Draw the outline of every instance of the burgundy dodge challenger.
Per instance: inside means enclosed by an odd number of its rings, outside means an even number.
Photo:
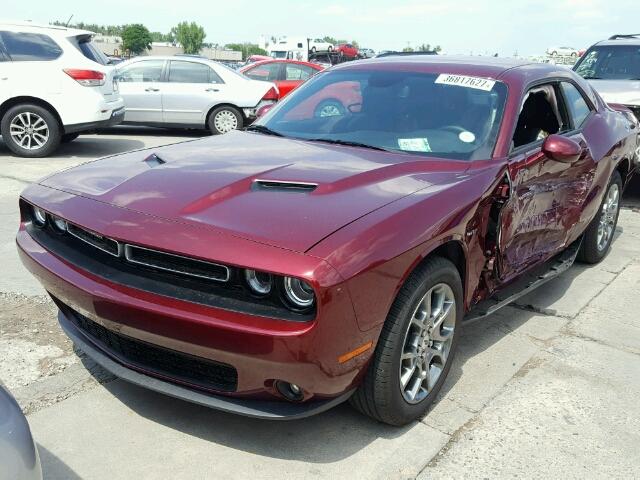
[[[40,280],[58,306],[60,326],[87,355],[119,377],[160,392],[230,412],[270,419],[298,418],[322,411],[349,398],[358,410],[383,422],[400,426],[424,415],[446,379],[464,322],[487,315],[567,269],[575,259],[594,264],[606,255],[614,235],[623,187],[636,168],[639,152],[637,120],[624,107],[607,105],[586,82],[564,67],[510,61],[420,56],[352,62],[320,73],[244,131],[103,158],[53,175],[28,187],[20,198],[21,224],[16,239],[23,263]],[[322,101],[333,109],[317,109]]]

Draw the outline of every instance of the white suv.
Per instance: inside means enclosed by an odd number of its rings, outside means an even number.
[[[71,141],[84,131],[120,123],[124,117],[124,105],[114,78],[115,69],[107,65],[108,59],[91,42],[93,32],[51,26],[38,26],[30,24],[0,24],[0,132],[6,146],[17,155],[27,157],[44,157],[49,155],[63,142]]]

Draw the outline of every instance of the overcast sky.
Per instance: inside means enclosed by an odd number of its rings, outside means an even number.
[[[206,41],[222,44],[240,41],[257,42],[260,35],[297,35],[313,37],[326,35],[358,41],[362,47],[393,50],[422,43],[439,44],[448,53],[512,55],[516,51],[523,56],[543,53],[548,46],[568,46],[583,48],[615,33],[639,33],[640,0],[441,0],[437,2],[429,0],[318,0],[314,1],[300,0],[235,0],[222,2],[211,0],[183,0],[167,2],[160,0],[110,0],[98,2],[90,0],[38,0],[29,2],[6,0],[0,12],[3,19],[26,20],[43,23],[55,20],[66,20],[73,13],[73,21],[104,24],[144,23],[150,30],[166,32],[180,20],[196,21],[204,27],[207,34]]]

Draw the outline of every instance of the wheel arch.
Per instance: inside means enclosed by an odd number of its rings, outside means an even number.
[[[623,188],[625,187],[629,178],[628,178],[631,168],[631,162],[628,158],[624,158],[618,162],[613,171],[618,171],[621,176],[623,184]]]
[[[37,97],[25,96],[20,96],[7,99],[0,107],[0,122],[9,109],[17,105],[26,104],[34,104],[46,109],[56,118],[63,133],[64,133],[64,125],[58,112],[50,103]]]
[[[224,106],[231,107],[239,111],[243,119],[243,123],[247,121],[247,118],[242,108],[232,103],[227,102],[223,102],[214,105],[209,108],[206,115],[204,124],[205,128],[208,128],[209,121],[210,117],[214,110]]]

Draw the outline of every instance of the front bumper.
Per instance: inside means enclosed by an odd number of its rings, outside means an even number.
[[[116,361],[97,346],[60,310],[58,318],[61,327],[74,344],[98,364],[116,376],[131,383],[177,398],[219,410],[250,417],[274,420],[291,420],[303,418],[323,412],[347,400],[352,394],[354,390],[350,390],[339,396],[331,399],[318,401],[293,403],[289,402],[246,399],[239,399],[217,395],[208,394],[153,377],[127,367]]]

